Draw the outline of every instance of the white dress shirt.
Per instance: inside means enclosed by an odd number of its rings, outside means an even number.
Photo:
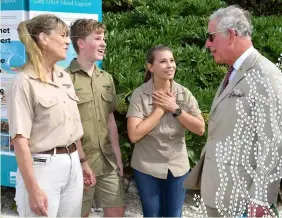
[[[252,52],[254,49],[253,45],[252,47],[251,45],[235,62],[233,65],[234,70],[232,72],[229,78],[229,81],[231,81],[234,77],[237,71],[245,60]]]

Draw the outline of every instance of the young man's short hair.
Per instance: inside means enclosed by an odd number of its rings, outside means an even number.
[[[92,19],[78,19],[71,25],[70,29],[71,35],[71,40],[73,44],[74,49],[78,54],[79,52],[79,48],[77,44],[78,39],[83,39],[89,35],[94,31],[100,34],[100,33],[104,33],[106,29],[106,26],[102,23],[96,20]]]

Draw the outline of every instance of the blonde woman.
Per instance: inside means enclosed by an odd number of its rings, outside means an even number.
[[[70,77],[61,69],[55,65],[56,62],[65,59],[70,40],[68,36],[68,27],[63,21],[53,15],[43,14],[26,21],[21,22],[18,27],[19,38],[25,46],[27,57],[27,61],[9,88],[7,102],[10,131],[18,165],[18,170],[15,200],[17,204],[19,215],[23,217],[43,216],[60,217],[80,217],[83,188],[83,172],[84,174],[84,185],[91,186],[95,183],[94,175],[88,165],[79,140],[83,134],[77,103],[78,99],[75,93]]]

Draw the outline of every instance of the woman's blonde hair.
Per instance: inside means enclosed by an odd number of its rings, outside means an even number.
[[[38,36],[42,32],[48,35],[50,34],[52,30],[58,30],[68,35],[69,33],[69,27],[59,18],[54,15],[50,14],[42,14],[29,20],[20,22],[18,26],[18,34],[21,41],[25,46],[27,58],[27,60],[23,68],[24,69],[31,66],[41,81],[46,81],[46,75],[43,71],[42,62],[42,54],[41,49],[39,45]]]

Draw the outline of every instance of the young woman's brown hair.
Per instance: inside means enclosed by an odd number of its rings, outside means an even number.
[[[146,57],[146,64],[152,64],[154,62],[155,58],[155,53],[159,51],[169,51],[173,52],[172,51],[169,47],[163,45],[160,45],[156,46],[150,49],[149,50]],[[150,71],[147,67],[146,65],[144,80],[144,84],[145,83],[150,80],[152,76],[152,72],[150,72]]]

